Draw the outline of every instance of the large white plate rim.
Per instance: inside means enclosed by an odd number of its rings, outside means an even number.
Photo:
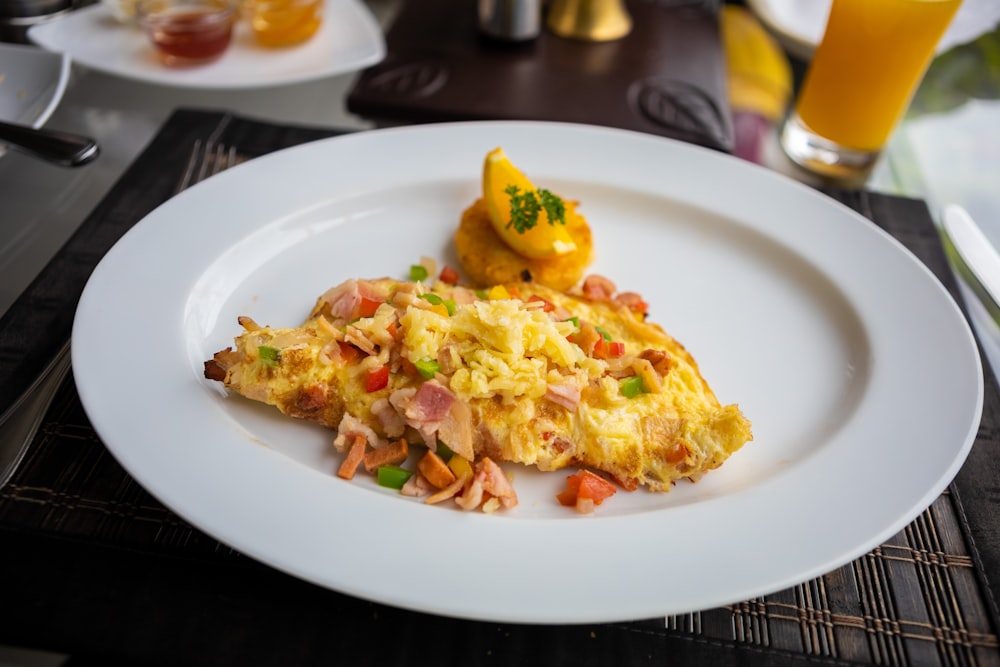
[[[455,616],[527,622],[574,622],[641,618],[721,605],[776,590],[825,572],[867,551],[903,527],[936,497],[957,472],[973,440],[982,404],[981,368],[972,335],[955,304],[928,270],[897,242],[848,209],[777,175],[701,148],[619,130],[544,123],[461,123],[428,127],[382,130],[309,144],[247,163],[172,199],[129,232],[96,269],[81,299],[74,335],[74,363],[84,407],[111,451],[143,486],[186,519],[221,540],[280,569],[340,591],[404,607]],[[462,516],[446,571],[441,573],[441,554],[420,546],[429,535],[454,532],[455,516],[386,497],[364,497],[364,504],[402,517],[390,528],[393,542],[413,548],[375,550],[354,540],[318,539],[294,520],[295,509],[338,518],[338,534],[361,537],[371,530],[362,517],[337,512],[337,506],[365,492],[343,483],[331,494],[328,476],[308,472],[267,448],[220,443],[198,449],[183,446],[187,494],[161,472],[178,465],[170,449],[136,445],[136,436],[149,429],[143,415],[111,416],[107,411],[108,374],[126,383],[134,371],[117,369],[105,361],[122,353],[122,344],[142,350],[149,342],[130,344],[129,337],[170,345],[168,338],[129,324],[108,339],[101,302],[122,270],[147,278],[171,267],[168,259],[138,258],[130,251],[160,237],[177,212],[202,205],[263,174],[327,163],[333,155],[349,164],[371,155],[433,155],[433,178],[470,179],[468,156],[481,156],[483,139],[523,150],[542,135],[564,147],[585,146],[609,165],[647,153],[663,156],[661,173],[636,183],[632,170],[599,170],[607,185],[660,192],[668,182],[672,193],[765,229],[780,227],[781,242],[822,268],[833,260],[816,249],[847,244],[858,267],[877,260],[886,275],[917,282],[944,330],[939,337],[956,348],[929,354],[910,345],[935,342],[890,325],[889,340],[870,330],[874,361],[868,393],[880,401],[865,402],[834,437],[838,443],[799,463],[795,474],[777,475],[771,484],[740,490],[739,507],[750,520],[726,522],[725,530],[705,530],[706,522],[718,522],[716,500],[669,509],[670,537],[649,532],[648,516],[620,516],[583,521],[508,520],[475,515]],[[928,374],[954,384],[974,378],[970,386],[955,386],[957,416],[945,424],[881,423],[876,411],[897,389],[880,370],[892,356],[919,354],[930,358]],[[952,443],[935,472],[885,453],[867,451],[854,430],[863,427],[870,436],[930,441],[949,437]],[[208,401],[192,396],[193,368],[180,364],[157,379],[157,398],[196,411]],[[185,261],[206,266],[232,242],[233,225],[201,226]],[[875,294],[851,302],[863,309],[885,307],[886,286],[872,283],[870,275],[841,271],[834,280],[847,294]],[[593,181],[593,167],[574,150],[550,152],[536,172]],[[204,513],[205,490],[213,489],[234,458],[240,462],[240,479],[227,479],[227,495],[214,499],[213,515]],[[161,305],[165,322],[181,316],[189,284],[171,287]],[[412,166],[385,160],[378,165],[382,183],[413,183]],[[502,577],[504,568],[522,558],[551,562],[554,572]],[[790,225],[772,218],[776,196],[792,209],[803,206],[817,215]],[[370,186],[362,169],[339,172],[331,190],[344,193]],[[406,575],[389,587],[345,572],[396,571],[404,558]],[[275,219],[289,201],[255,200],[259,220]],[[868,504],[865,512],[851,512],[849,527],[829,524],[822,515]],[[892,498],[878,491],[888,473],[907,484]],[[261,545],[244,522],[251,515],[272,539]],[[567,563],[555,544],[587,545]],[[714,573],[710,581],[683,571],[693,563]],[[742,183],[738,193],[714,196],[720,183]],[[316,196],[315,187],[298,180],[296,197]],[[664,579],[653,566],[679,567],[679,576]],[[517,544],[539,546],[540,554],[509,550]],[[804,501],[775,505],[775,496]],[[282,488],[280,504],[266,490]],[[697,540],[670,539],[677,535],[697,535]],[[847,465],[853,455],[867,466]],[[625,559],[630,566],[607,570]],[[426,567],[432,573],[413,580]]]

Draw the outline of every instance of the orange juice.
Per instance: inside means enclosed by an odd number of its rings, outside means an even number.
[[[812,132],[843,147],[861,151],[876,151],[881,149],[905,111],[934,54],[935,48],[962,0],[833,0],[825,35],[815,53],[806,75],[796,108],[799,118]]]
[[[264,46],[275,47],[288,46],[302,42],[313,36],[320,26],[322,19],[323,0],[249,0],[248,9],[251,27],[257,41]]]

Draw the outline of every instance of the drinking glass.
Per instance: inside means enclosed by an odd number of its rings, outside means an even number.
[[[245,7],[254,36],[259,44],[270,47],[287,47],[304,42],[312,37],[318,30],[321,24],[324,6],[324,0],[247,0]]]
[[[781,144],[787,155],[796,163],[816,173],[835,178],[855,178],[868,172],[875,163],[893,130],[903,115],[935,52],[936,46],[959,7],[961,0],[833,0],[824,35],[807,70],[799,96],[782,129]]]
[[[135,8],[140,24],[159,54],[161,61],[170,66],[187,66],[208,63],[218,58],[229,48],[236,14],[235,0],[139,0]]]

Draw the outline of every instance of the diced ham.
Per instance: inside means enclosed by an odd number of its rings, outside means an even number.
[[[394,391],[389,397],[390,404],[404,417],[406,424],[417,431],[427,446],[433,451],[437,445],[437,432],[455,400],[454,394],[436,380],[430,380],[423,383],[419,389],[407,388]]]
[[[593,301],[602,301],[609,300],[615,295],[617,288],[615,284],[607,278],[596,274],[588,275],[584,280],[582,287],[584,296]]]
[[[659,375],[664,376],[669,372],[672,365],[672,361],[669,355],[665,352],[653,349],[648,349],[640,353],[639,357],[650,362],[653,368]]]
[[[350,321],[357,317],[363,298],[373,301],[385,301],[388,296],[388,290],[386,286],[368,281],[350,279],[328,290],[320,298],[320,309],[324,303],[334,319]]]
[[[572,384],[548,384],[545,398],[573,413],[578,408],[581,398],[581,391],[579,386]]]
[[[402,436],[405,430],[405,422],[402,416],[389,401],[387,398],[382,397],[377,399],[372,403],[371,410],[373,414],[378,420],[383,430],[388,437],[395,438]]]
[[[483,489],[493,497],[499,498],[505,509],[514,507],[519,503],[515,490],[503,470],[491,458],[485,457],[478,464],[479,471],[483,476]]]
[[[631,311],[636,314],[644,317],[649,312],[649,304],[644,300],[642,296],[634,292],[623,292],[614,297],[615,302],[626,307]]]
[[[364,436],[358,435],[353,435],[350,439],[346,456],[337,472],[338,476],[344,479],[353,479],[357,469],[363,459],[367,445]]]
[[[332,318],[343,320],[350,320],[360,304],[361,296],[357,280],[349,279],[327,290],[320,298],[320,303],[325,304]]]
[[[456,398],[450,390],[435,379],[422,383],[407,405],[404,414],[410,424],[416,428],[432,424],[438,424],[445,418]]]
[[[387,465],[399,465],[406,461],[409,451],[408,443],[404,438],[400,438],[394,442],[388,443],[384,446],[365,452],[364,459],[365,470],[371,473],[375,473],[379,467]]]

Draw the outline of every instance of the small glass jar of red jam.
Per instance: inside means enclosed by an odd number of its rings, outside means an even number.
[[[143,29],[149,37],[161,60],[169,66],[186,66],[202,64],[216,60],[227,50],[231,42],[233,26],[237,16],[237,6],[235,0],[140,0],[137,5],[137,15]]]

